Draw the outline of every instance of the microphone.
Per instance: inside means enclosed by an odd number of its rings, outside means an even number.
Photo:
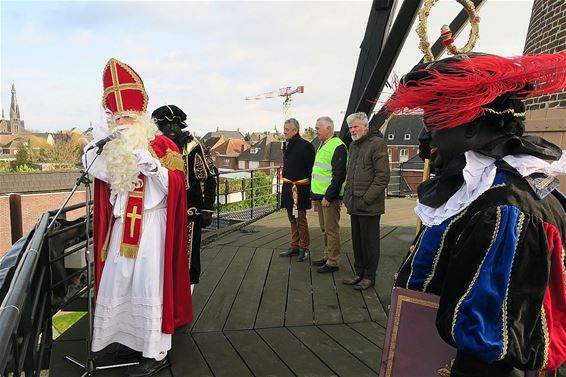
[[[92,149],[97,148],[101,151],[102,150],[106,143],[117,138],[121,135],[121,130],[117,129],[103,139],[100,140],[93,145],[88,148],[87,151],[91,150]]]

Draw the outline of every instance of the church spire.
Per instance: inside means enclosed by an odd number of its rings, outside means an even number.
[[[17,103],[16,96],[15,84],[13,82],[11,92],[10,117],[10,120],[19,120],[20,118],[19,111],[19,107]]]

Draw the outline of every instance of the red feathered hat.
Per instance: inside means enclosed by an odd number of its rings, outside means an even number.
[[[107,63],[104,69],[103,76],[103,85],[104,89],[103,98],[103,107],[110,110],[113,114],[117,115],[131,113],[145,113],[147,108],[148,97],[145,91],[143,83],[138,74],[128,65],[113,58],[111,58]]]
[[[458,55],[434,62],[420,65],[404,76],[396,86],[396,91],[386,105],[388,112],[394,112],[416,109],[423,110],[425,123],[429,129],[451,128],[468,123],[486,114],[492,114],[524,117],[524,106],[520,100],[528,97],[556,92],[566,88],[566,52],[554,54],[529,55],[510,58],[478,53],[471,53],[467,55]]]

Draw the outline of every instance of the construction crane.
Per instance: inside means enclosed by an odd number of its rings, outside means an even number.
[[[270,98],[281,97],[285,97],[283,104],[283,112],[286,120],[290,115],[290,110],[292,99],[292,95],[299,93],[304,93],[304,86],[298,86],[294,87],[290,87],[280,88],[279,90],[271,92],[260,94],[259,95],[246,97],[245,100],[257,100]]]

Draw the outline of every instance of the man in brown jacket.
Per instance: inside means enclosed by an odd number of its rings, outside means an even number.
[[[375,278],[380,252],[380,217],[385,211],[385,190],[389,182],[390,174],[387,148],[384,140],[375,133],[370,133],[368,117],[364,112],[351,114],[347,118],[347,122],[352,139],[349,149],[349,154],[344,203],[351,217],[352,242],[355,260],[355,276],[343,280],[343,284],[354,285],[354,289],[361,290],[367,289],[375,284]]]

